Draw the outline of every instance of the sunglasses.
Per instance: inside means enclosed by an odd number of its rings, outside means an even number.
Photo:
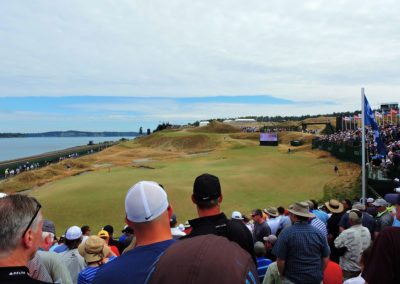
[[[24,231],[22,235],[22,237],[24,236],[30,227],[37,216],[42,206],[41,205],[36,199],[32,199],[35,201],[37,208],[36,206],[36,210],[28,225]]]

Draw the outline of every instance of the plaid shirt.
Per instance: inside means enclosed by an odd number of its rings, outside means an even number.
[[[297,222],[281,232],[273,249],[273,253],[280,259],[285,261],[284,277],[295,283],[320,283],[323,278],[322,258],[329,257],[330,252],[326,237],[317,229],[306,222]]]

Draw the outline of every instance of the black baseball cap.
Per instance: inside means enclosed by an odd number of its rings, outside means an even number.
[[[200,202],[203,201],[207,201],[211,200],[216,199],[221,196],[221,188],[220,183],[218,177],[215,176],[207,173],[206,173],[197,177],[195,180],[193,188],[193,195],[195,200]]]

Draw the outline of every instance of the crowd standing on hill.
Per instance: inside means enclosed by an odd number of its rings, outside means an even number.
[[[114,226],[106,225],[98,232],[92,232],[89,225],[72,226],[57,239],[55,224],[42,215],[41,204],[34,198],[22,194],[0,195],[0,283],[204,283],[324,283],[328,284],[343,283],[400,283],[400,194],[389,194],[383,199],[368,198],[366,205],[356,201],[331,199],[320,205],[315,200],[297,201],[286,209],[282,207],[254,208],[249,218],[238,211],[234,211],[229,219],[221,209],[223,198],[222,189],[218,177],[210,174],[204,174],[195,178],[191,200],[198,213],[197,217],[188,221],[186,226],[177,224],[177,218],[168,199],[167,192],[160,184],[150,181],[140,181],[129,189],[125,199],[126,224],[119,239],[114,239]]]

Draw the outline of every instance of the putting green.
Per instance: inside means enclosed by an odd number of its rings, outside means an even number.
[[[254,208],[264,208],[268,206],[287,206],[293,202],[312,198],[319,199],[323,196],[323,186],[330,181],[335,178],[331,165],[325,159],[318,159],[311,153],[307,151],[293,152],[289,154],[284,151],[279,151],[277,147],[261,147],[254,143],[231,143],[229,147],[210,152],[183,156],[167,160],[148,160],[142,159],[139,166],[112,167],[62,179],[32,190],[31,194],[39,199],[43,206],[44,216],[56,222],[57,234],[61,233],[71,225],[90,225],[94,233],[106,224],[111,224],[115,227],[117,236],[124,223],[124,198],[128,189],[135,183],[141,180],[153,180],[162,184],[168,193],[169,199],[178,217],[178,222],[182,223],[186,220],[196,217],[196,210],[190,199],[193,182],[196,176],[206,172],[216,175],[220,178],[223,194],[222,210],[229,216],[234,209],[247,214]]]

